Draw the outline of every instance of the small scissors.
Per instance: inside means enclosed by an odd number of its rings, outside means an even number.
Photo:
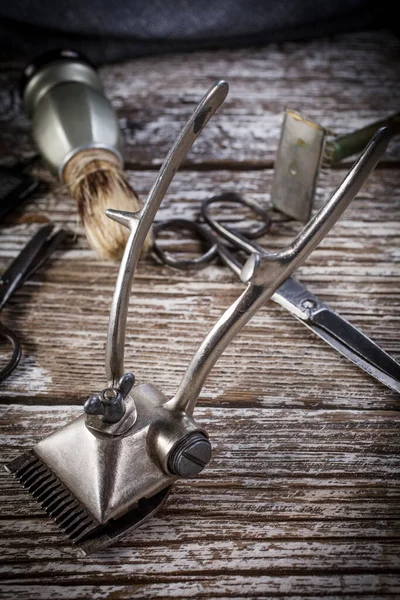
[[[67,232],[61,229],[56,233],[51,236],[50,235],[54,227],[51,223],[42,227],[38,231],[26,245],[3,274],[0,280],[0,313],[12,295],[33,273],[37,271],[49,256],[60,244],[65,237]],[[21,345],[16,335],[10,329],[0,322],[0,337],[6,340],[11,346],[11,355],[6,365],[0,368],[0,381],[4,380],[17,366],[21,356]]]
[[[265,255],[265,251],[254,240],[268,232],[271,224],[270,213],[252,200],[244,198],[234,193],[226,193],[205,200],[201,205],[201,222],[180,218],[174,218],[158,222],[154,226],[154,253],[163,263],[175,268],[184,270],[201,268],[218,257],[239,277],[243,266],[234,255],[232,250],[238,250],[248,254],[255,252]],[[392,390],[400,393],[400,365],[390,356],[364,334],[310,292],[306,287],[290,276],[273,295],[272,300],[279,304],[326,342],[347,358]],[[161,231],[184,230],[189,230],[208,247],[203,254],[192,259],[178,260],[172,253],[161,248],[158,239]],[[212,216],[210,210],[212,206],[225,202],[239,204],[254,212],[261,220],[260,226],[250,229],[237,231],[224,225],[216,218]]]

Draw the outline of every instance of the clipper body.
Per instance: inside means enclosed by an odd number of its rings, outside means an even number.
[[[32,450],[7,465],[7,469],[17,477],[59,523],[73,542],[80,544],[85,552],[89,552],[93,547],[97,548],[110,543],[110,531],[119,530],[118,536],[138,526],[163,503],[171,486],[178,478],[196,474],[201,471],[211,456],[211,449],[206,432],[188,414],[171,410],[168,406],[168,398],[152,385],[144,384],[134,387],[131,394],[125,401],[134,409],[135,419],[127,431],[113,432],[103,420],[89,415],[82,415],[36,444]],[[180,460],[182,445],[190,446],[191,440],[195,440],[197,447],[197,456],[187,453],[187,459]],[[130,419],[131,411],[127,411],[118,426],[123,429],[124,420]],[[175,465],[177,472],[172,471]]]

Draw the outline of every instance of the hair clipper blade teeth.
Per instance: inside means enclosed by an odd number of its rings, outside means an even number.
[[[57,524],[68,537],[72,543],[80,548],[79,555],[85,555],[95,552],[110,544],[127,532],[136,528],[158,510],[166,500],[170,490],[170,486],[162,490],[151,497],[142,499],[125,514],[117,519],[102,524],[92,516],[82,503],[80,503],[68,489],[39,457],[33,449],[16,458],[5,466],[6,470],[14,476]]]
[[[64,485],[42,461],[33,450],[18,457],[5,467],[26,488],[46,512],[66,534],[74,544],[80,544],[97,535],[104,526],[97,522],[89,513],[83,505],[79,503]]]

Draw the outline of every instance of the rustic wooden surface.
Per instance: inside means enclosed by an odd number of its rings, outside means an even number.
[[[75,598],[365,598],[400,597],[400,398],[321,342],[281,308],[271,302],[250,323],[216,365],[204,388],[196,414],[208,429],[215,449],[211,464],[198,479],[177,484],[163,510],[145,526],[97,556],[77,559],[64,537],[33,500],[5,471],[1,470],[1,598]],[[195,217],[201,200],[219,191],[236,190],[268,206],[276,149],[285,106],[294,108],[341,134],[399,110],[400,84],[399,69],[400,41],[384,31],[300,43],[149,58],[104,67],[101,72],[107,92],[119,114],[126,139],[127,168],[133,184],[144,198],[173,139],[203,93],[216,78],[224,77],[232,88],[225,105],[203,133],[182,170],[176,176],[157,218],[177,215]],[[85,397],[104,386],[104,350],[108,313],[118,265],[95,258],[76,223],[76,205],[39,162],[33,170],[45,182],[34,198],[0,224],[0,241],[2,270],[43,221],[51,221],[72,231],[75,237],[17,293],[1,317],[21,335],[23,356],[17,371],[1,385],[1,461],[6,462],[78,414]],[[399,360],[400,277],[399,260],[399,142],[393,142],[382,162],[330,234],[297,274],[312,290]],[[241,284],[218,263],[196,272],[176,272],[147,257],[140,265],[130,306],[126,362],[140,381],[151,381],[169,395],[175,391],[189,358],[210,326],[241,290]],[[6,63],[0,75],[0,164],[10,164],[33,152],[29,122],[22,113],[16,87],[22,65]],[[274,226],[264,245],[276,249],[288,242],[300,225],[274,214]],[[351,161],[347,161],[338,168],[320,173],[315,207],[320,206],[339,183]],[[184,238],[175,245],[192,253],[197,248]]]

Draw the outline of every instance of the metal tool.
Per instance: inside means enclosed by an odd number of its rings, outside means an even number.
[[[253,253],[242,268],[241,279],[248,284],[245,291],[226,311],[207,335],[190,362],[174,397],[169,398],[149,382],[133,385],[133,375],[124,371],[124,347],[127,310],[132,281],[143,243],[162,200],[175,173],[196,138],[227,95],[229,85],[222,81],[215,84],[203,98],[176,141],[164,162],[142,210],[136,214],[109,210],[108,215],[129,228],[130,234],[121,264],[111,308],[106,351],[106,372],[109,384],[94,400],[92,395],[85,405],[85,414],[41,441],[30,451],[6,466],[55,519],[74,542],[79,544],[83,553],[93,552],[140,525],[160,508],[168,495],[170,487],[177,479],[196,475],[201,472],[211,458],[211,446],[206,430],[192,417],[195,405],[208,373],[231,340],[305,259],[325,236],[356,194],[384,151],[391,135],[387,129],[380,131],[368,146],[332,197],[289,246],[276,253]]]
[[[239,250],[248,254],[255,252],[262,254],[263,250],[259,245],[251,241],[267,233],[271,222],[270,212],[264,209],[257,203],[233,193],[226,193],[203,201],[201,205],[201,222],[180,218],[161,221],[154,225],[154,252],[162,262],[172,267],[185,270],[201,267],[218,257],[240,278],[242,265],[232,253]],[[400,365],[374,342],[309,291],[306,286],[290,276],[270,298],[286,309],[303,324],[362,369],[396,392],[400,392]],[[183,229],[192,231],[196,237],[204,242],[206,249],[204,253],[191,259],[177,259],[170,251],[162,249],[158,238],[162,232]],[[255,229],[241,229],[240,232],[228,227],[210,213],[213,205],[227,204],[239,204],[249,209],[261,218],[261,224]],[[211,229],[207,229],[203,223],[207,224]]]
[[[54,227],[51,223],[40,228],[30,241],[26,245],[3,274],[0,281],[0,312],[1,312],[13,293],[42,266],[45,261],[59,246],[66,235],[66,231],[60,230],[52,234]],[[0,381],[4,380],[17,366],[21,356],[21,345],[18,338],[14,332],[0,322],[0,337],[6,341],[10,346],[10,353],[9,358],[5,365],[0,367]]]
[[[310,119],[291,109],[286,109],[283,122],[276,158],[271,194],[272,203],[276,209],[289,216],[304,223],[308,221],[311,215],[316,184],[320,168],[339,165],[340,161],[361,152],[377,130],[387,125],[398,132],[400,128],[400,112],[357,130],[338,136]]]
[[[41,156],[52,173],[59,176],[63,180],[65,167],[74,155],[81,151],[91,148],[102,148],[114,154],[122,163],[122,138],[115,110],[104,94],[102,82],[96,69],[84,55],[69,49],[48,52],[38,57],[26,66],[22,75],[21,86],[24,108],[32,123],[33,135]]]

